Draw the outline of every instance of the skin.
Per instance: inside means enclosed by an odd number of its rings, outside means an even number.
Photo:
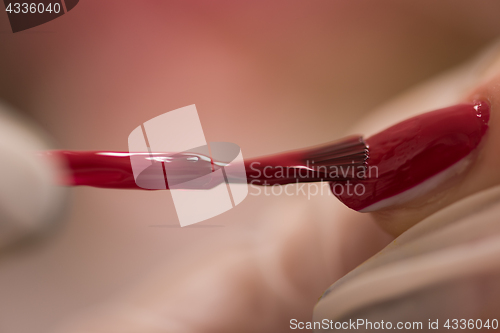
[[[432,191],[400,207],[394,207],[371,213],[379,225],[392,235],[397,236],[428,216],[461,199],[478,192],[487,189],[500,183],[500,172],[498,172],[498,165],[500,159],[495,152],[500,144],[500,137],[499,133],[500,119],[498,114],[500,107],[500,97],[499,92],[500,80],[496,63],[484,74],[489,76],[478,82],[472,90],[464,95],[460,102],[470,102],[478,99],[489,101],[491,108],[491,115],[488,132],[483,139],[480,146],[474,154],[474,163],[463,173],[454,178],[452,184],[442,184]]]
[[[179,332],[277,332],[287,332],[290,318],[306,321],[310,320],[310,313],[305,308],[313,306],[317,301],[310,296],[319,296],[325,283],[336,280],[344,275],[345,269],[341,263],[356,262],[356,246],[370,241],[375,248],[380,240],[387,242],[390,238],[382,239],[376,230],[369,227],[370,218],[374,218],[381,227],[396,236],[437,211],[453,216],[454,210],[444,210],[450,204],[499,183],[500,179],[495,167],[499,161],[493,152],[500,139],[495,129],[499,126],[496,114],[498,108],[500,75],[496,66],[490,66],[486,73],[478,73],[477,81],[469,83],[474,86],[459,99],[450,99],[449,104],[481,98],[491,102],[491,128],[480,149],[473,165],[463,174],[457,176],[452,186],[445,189],[438,188],[404,207],[399,207],[369,214],[360,214],[347,209],[337,202],[331,202],[329,197],[321,197],[306,208],[299,203],[283,202],[285,209],[276,201],[274,210],[266,215],[276,222],[260,230],[261,242],[256,246],[251,242],[242,247],[242,239],[237,239],[235,244],[211,255],[193,259],[194,268],[183,268],[182,263],[158,270],[114,303],[97,309],[66,323],[59,331],[65,333],[121,331],[126,328],[131,331],[158,332],[173,330]],[[394,121],[389,107],[374,114],[377,119],[386,119],[378,125],[384,127]],[[401,99],[410,108],[413,97],[420,101],[426,98],[432,104],[429,96],[422,95],[417,89]],[[373,268],[383,264],[386,255],[382,254],[369,261],[368,267]],[[433,224],[438,225],[448,218],[444,215],[427,222],[428,233],[432,233]],[[441,309],[452,309],[445,301],[457,294],[453,289],[446,292],[447,298],[431,301],[446,304]],[[474,208],[470,208],[467,213],[480,212],[482,200],[480,196]],[[139,313],[147,314],[148,322],[134,319]],[[456,79],[443,83],[443,88],[453,86]],[[485,313],[493,313],[495,303],[491,303],[492,309],[484,308]],[[424,250],[425,246],[416,246],[412,253]],[[438,316],[441,308],[437,307],[432,314]],[[473,214],[469,217],[472,221],[481,217]],[[335,216],[335,220],[325,219],[326,215]],[[433,85],[432,80],[423,85]],[[357,228],[361,222],[363,229]],[[207,313],[208,307],[214,310]]]

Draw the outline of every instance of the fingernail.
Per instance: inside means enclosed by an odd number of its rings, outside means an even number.
[[[478,102],[467,104],[461,104],[422,114],[399,123],[365,140],[369,146],[368,167],[366,171],[366,179],[351,181],[353,186],[357,186],[357,192],[344,191],[340,193],[338,184],[345,185],[345,183],[334,182],[330,185],[335,196],[345,204],[352,209],[364,212],[378,210],[396,204],[403,203],[434,189],[445,179],[446,171],[454,168],[458,170],[464,168],[461,162],[478,146],[487,130],[490,113],[490,108],[487,102]],[[362,191],[358,184],[362,185]]]

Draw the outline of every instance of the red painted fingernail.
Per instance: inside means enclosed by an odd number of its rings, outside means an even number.
[[[338,184],[345,185],[345,182],[332,182],[332,190],[337,197],[350,208],[360,211],[371,211],[380,209],[412,198],[412,196],[404,197],[400,195],[426,182],[426,185],[420,189],[424,192],[438,186],[441,174],[446,170],[462,161],[466,157],[478,146],[487,130],[490,113],[490,108],[486,101],[468,104],[461,104],[422,114],[399,123],[367,139],[369,151],[367,178],[351,181],[352,185],[363,184],[363,193],[358,185],[356,193],[344,191],[340,194]],[[436,180],[435,184],[426,180]]]

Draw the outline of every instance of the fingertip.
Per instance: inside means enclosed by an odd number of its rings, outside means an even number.
[[[60,173],[60,168],[56,160],[40,159],[36,152],[48,149],[49,145],[42,132],[28,121],[17,115],[10,108],[0,105],[0,154],[2,161],[0,165],[0,182],[2,186],[0,190],[0,214],[1,218],[0,231],[0,248],[4,248],[30,236],[42,233],[49,229],[60,216],[65,202],[65,189],[56,185],[56,180]]]

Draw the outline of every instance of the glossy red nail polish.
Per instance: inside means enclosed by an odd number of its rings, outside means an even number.
[[[74,186],[83,185],[105,188],[126,189],[142,189],[136,185],[130,161],[130,157],[128,153],[112,153],[88,151],[53,151],[44,153],[45,156],[52,156],[61,160],[65,163],[68,169],[68,176],[62,181],[66,185]]]
[[[182,183],[188,189],[209,189],[227,181],[213,170],[223,167],[225,171],[232,170],[226,180],[232,183],[249,183],[255,185],[268,185],[323,181],[343,179],[352,179],[355,174],[355,167],[364,170],[368,153],[367,145],[360,136],[351,136],[322,146],[309,148],[261,157],[243,162],[246,170],[246,177],[233,170],[239,165],[211,159],[207,151],[202,154],[199,148],[197,152],[163,153],[159,152],[141,153],[86,151],[58,151],[44,152],[42,156],[52,156],[62,160],[66,167],[66,178],[61,183],[65,185],[76,186],[82,185],[105,188],[126,189],[168,189],[173,186],[179,190]],[[131,163],[131,158],[151,166],[142,171],[136,180]],[[348,172],[332,175],[328,172],[328,168],[346,168]],[[169,176],[167,182],[164,174],[168,171]],[[221,147],[219,143],[211,143],[216,147]],[[211,174],[210,181],[205,176]],[[192,181],[199,178],[199,182]]]
[[[452,166],[467,156],[477,147],[487,130],[490,111],[489,105],[484,102],[462,104],[426,113],[401,122],[365,140],[369,147],[367,178],[350,181],[352,187],[358,185],[357,192],[344,190],[341,194],[339,185],[346,186],[347,182],[331,182],[332,191],[344,204],[353,209],[370,211],[374,204],[402,193],[420,184]]]

